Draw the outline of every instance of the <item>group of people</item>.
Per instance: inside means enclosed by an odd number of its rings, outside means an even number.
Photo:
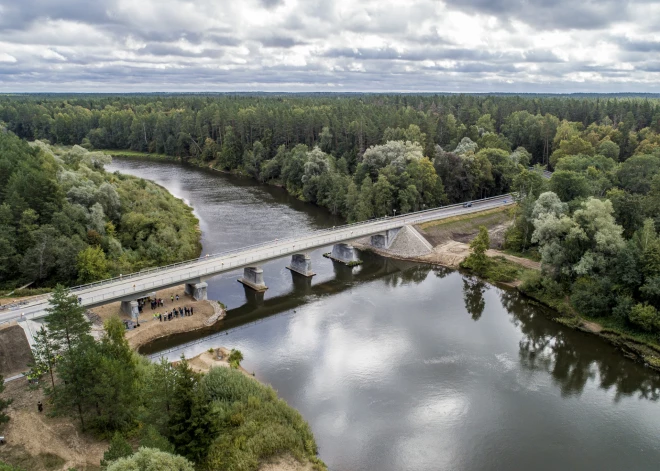
[[[191,307],[184,306],[184,307],[173,308],[171,311],[163,313],[154,314],[154,318],[158,318],[160,322],[166,321],[170,321],[173,319],[180,317],[186,317],[194,315],[194,309],[191,305]]]
[[[149,302],[150,302],[151,310],[154,310],[158,308],[159,307],[164,307],[164,300],[161,298],[151,299],[153,298],[148,298]]]

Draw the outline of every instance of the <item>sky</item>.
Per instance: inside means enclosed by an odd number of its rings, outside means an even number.
[[[376,0],[0,0],[0,92],[223,92],[227,91],[348,92],[519,92],[542,93],[587,92],[660,92],[660,2],[651,0]]]

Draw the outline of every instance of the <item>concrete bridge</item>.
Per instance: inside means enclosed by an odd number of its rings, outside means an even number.
[[[124,312],[131,314],[138,312],[137,299],[149,296],[162,289],[185,284],[185,291],[197,300],[206,299],[206,280],[222,273],[243,269],[243,275],[238,281],[255,290],[262,291],[268,289],[264,283],[262,265],[268,261],[290,256],[291,262],[289,269],[304,276],[314,276],[309,253],[317,248],[333,246],[328,258],[348,265],[359,263],[357,252],[350,243],[358,239],[369,237],[373,246],[382,249],[388,249],[402,228],[425,222],[481,211],[514,203],[511,194],[472,201],[469,205],[461,203],[403,215],[378,219],[307,233],[299,236],[276,240],[163,267],[156,268],[95,283],[71,288],[71,293],[79,298],[81,305],[90,308],[114,302],[121,301]],[[46,295],[11,310],[0,312],[0,323],[12,320],[24,321],[40,319],[46,315],[46,309],[49,305],[49,296]]]

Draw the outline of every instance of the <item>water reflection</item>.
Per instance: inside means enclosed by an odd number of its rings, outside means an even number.
[[[540,370],[548,373],[559,387],[563,396],[580,395],[589,381],[598,381],[600,388],[607,390],[614,388],[616,392],[615,400],[619,401],[622,397],[636,395],[641,398],[656,400],[660,397],[660,377],[652,372],[634,364],[602,340],[588,334],[571,330],[546,318],[553,314],[545,309],[529,302],[515,291],[499,290],[500,299],[504,308],[510,313],[513,322],[520,330],[523,336],[519,343],[519,358],[521,366],[530,370]]]
[[[466,276],[463,279],[463,297],[466,309],[474,321],[479,320],[484,311],[486,304],[484,298],[484,294],[486,291],[486,284],[476,277]]]

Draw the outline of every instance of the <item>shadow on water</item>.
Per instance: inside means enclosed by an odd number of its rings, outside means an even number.
[[[299,307],[314,299],[339,293],[348,290],[357,285],[396,274],[387,280],[392,287],[405,282],[422,282],[430,271],[430,267],[411,262],[384,258],[366,251],[361,254],[364,264],[352,267],[333,261],[334,279],[313,285],[313,278],[308,278],[292,272],[292,286],[289,292],[273,298],[265,298],[264,293],[258,293],[244,286],[240,288],[237,283],[237,289],[244,289],[245,303],[237,308],[228,310],[225,319],[208,328],[169,336],[157,339],[141,347],[138,352],[148,355],[171,349],[225,330],[234,329]]]

